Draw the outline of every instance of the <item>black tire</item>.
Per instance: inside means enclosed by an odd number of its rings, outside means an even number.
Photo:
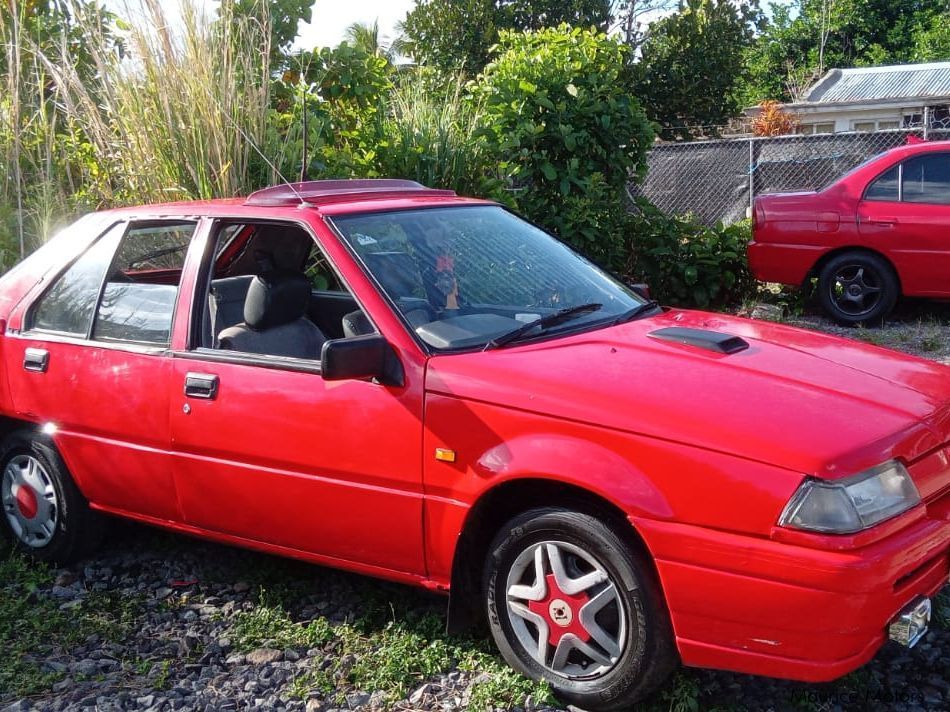
[[[852,326],[860,324],[879,325],[893,309],[900,294],[900,287],[897,275],[889,262],[878,255],[857,250],[842,253],[829,260],[821,270],[818,282],[818,292],[821,305],[826,314],[841,325]]]
[[[489,626],[501,654],[513,668],[535,680],[545,679],[561,701],[584,709],[608,711],[627,709],[650,695],[663,684],[678,663],[668,612],[652,567],[645,555],[626,543],[619,533],[595,516],[560,508],[539,508],[515,517],[502,528],[490,546],[483,577],[483,597],[486,602]],[[571,652],[578,675],[565,674],[552,668],[558,662],[554,654],[544,656],[551,664],[539,662],[540,651],[532,653],[514,629],[520,618],[509,606],[509,576],[517,576],[527,557],[537,556],[538,547],[545,551],[541,556],[550,565],[549,544],[564,546],[564,571],[573,565],[577,581],[591,565],[581,559],[569,564],[572,549],[582,552],[598,565],[608,579],[590,588],[592,600],[611,583],[617,592],[605,610],[613,624],[620,653],[610,657],[612,666],[603,664],[589,676],[583,658],[596,662],[577,649]],[[583,604],[571,598],[567,615],[561,608],[563,595],[548,584],[544,600],[528,603],[550,611],[548,629],[561,636],[555,653],[569,630],[564,625],[581,624]],[[608,648],[597,645],[594,637],[585,641],[603,655]],[[521,636],[532,627],[521,622]],[[540,630],[535,623],[535,641],[540,640]],[[536,570],[527,574],[529,579],[537,581]],[[620,627],[621,609],[626,623]],[[548,649],[554,644],[549,635]]]
[[[10,541],[14,550],[39,560],[57,565],[65,565],[91,554],[102,540],[105,530],[105,517],[90,509],[86,500],[76,486],[64,462],[50,441],[35,431],[24,430],[9,434],[0,445],[0,530]],[[39,542],[23,528],[18,534],[10,518],[17,515],[11,509],[20,506],[13,500],[11,480],[7,475],[8,468],[21,469],[31,461],[41,468],[43,477],[52,487],[50,502],[44,505],[54,514],[48,518],[51,532]]]

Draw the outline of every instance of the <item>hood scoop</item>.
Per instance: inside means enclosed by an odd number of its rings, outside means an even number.
[[[749,343],[740,337],[708,330],[678,327],[667,327],[648,333],[649,337],[665,341],[690,345],[720,354],[733,354],[749,348]]]

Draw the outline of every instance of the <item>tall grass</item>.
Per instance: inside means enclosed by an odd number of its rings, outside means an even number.
[[[270,24],[267,3],[261,2],[257,16],[232,16],[229,3],[222,3],[220,15],[212,20],[202,15],[194,0],[180,0],[180,22],[171,21],[167,0],[144,0],[128,3],[118,11],[129,22],[118,21],[87,2],[68,0],[68,18],[53,31],[13,12],[0,16],[0,38],[4,47],[4,97],[0,101],[0,155],[6,163],[0,190],[0,229],[6,230],[0,249],[11,242],[9,231],[22,229],[27,250],[31,239],[43,241],[57,220],[72,213],[113,205],[233,196],[255,187],[251,178],[261,161],[254,148],[263,144],[270,101]]]
[[[427,186],[449,188],[470,194],[484,194],[489,191],[490,160],[489,152],[478,137],[482,105],[468,95],[465,78],[460,74],[447,80],[420,71],[405,75],[387,98],[384,135],[378,149],[381,173],[415,180]]]

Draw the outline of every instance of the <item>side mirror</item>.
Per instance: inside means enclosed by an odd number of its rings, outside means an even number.
[[[373,334],[350,338],[329,340],[323,344],[321,356],[321,374],[323,379],[327,381],[371,378],[385,385],[401,386],[405,383],[404,370],[392,346],[380,335]]]
[[[651,299],[649,286],[645,283],[634,283],[627,286],[637,295],[647,300]]]

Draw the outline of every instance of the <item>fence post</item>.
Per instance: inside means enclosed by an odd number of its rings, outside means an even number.
[[[923,121],[923,139],[928,141],[929,137],[929,113],[930,106],[925,105],[923,109],[923,113],[922,117]]]
[[[754,200],[755,196],[754,183],[755,159],[755,138],[749,138],[749,160],[748,164],[749,186],[749,205],[750,213],[749,217],[752,217],[752,212],[754,209]]]

